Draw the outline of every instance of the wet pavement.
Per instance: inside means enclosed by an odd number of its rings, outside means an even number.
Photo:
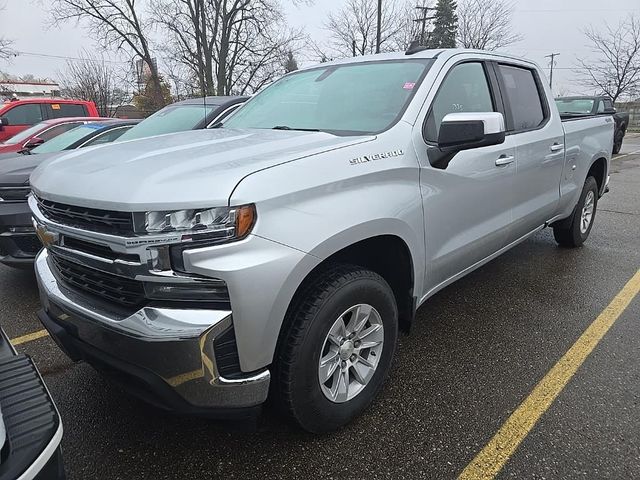
[[[317,437],[300,431],[267,407],[256,426],[228,424],[199,418],[175,416],[158,410],[127,395],[85,364],[72,364],[47,336],[18,346],[35,359],[61,412],[65,429],[63,443],[65,462],[69,478],[148,479],[201,478],[249,479],[340,478],[454,478],[463,470],[537,384],[640,267],[640,136],[628,136],[621,154],[612,161],[611,192],[601,200],[591,235],[583,249],[558,249],[548,228],[434,296],[420,309],[412,334],[402,335],[391,375],[380,397],[360,419],[336,433]],[[640,297],[636,297],[527,437],[499,475],[503,478],[633,478],[640,470]],[[32,272],[0,267],[0,321],[11,339],[42,329],[35,315],[39,302]]]

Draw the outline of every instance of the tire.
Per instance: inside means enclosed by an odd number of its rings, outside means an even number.
[[[302,428],[315,434],[332,431],[350,422],[367,408],[380,390],[389,372],[398,334],[398,313],[395,298],[389,285],[380,275],[360,267],[348,265],[336,265],[316,275],[299,294],[285,320],[286,329],[281,337],[274,366],[275,394],[277,403]],[[341,317],[349,332],[356,306],[360,306],[360,318],[369,318],[361,329],[362,341],[359,336],[346,341],[336,328]],[[333,374],[327,376],[325,384],[320,383],[320,359],[334,358],[322,372],[329,374],[331,366],[337,363]],[[338,388],[336,398],[329,398],[335,386],[344,387],[344,370],[348,372],[350,389]],[[349,349],[358,345],[372,345],[380,340],[381,344],[357,351]],[[376,367],[371,371],[359,358]],[[354,396],[348,399],[348,390]],[[338,359],[332,357],[337,350]],[[366,381],[364,385],[357,380]]]
[[[617,155],[620,151],[623,143],[624,134],[625,132],[621,129],[620,129],[616,131],[614,138],[613,150],[612,153]]]
[[[571,248],[579,247],[585,242],[589,235],[594,222],[597,208],[598,196],[598,186],[594,177],[590,176],[586,179],[581,195],[571,217],[553,226],[554,237],[557,243],[561,246]],[[585,211],[585,204],[592,204],[591,214],[587,222],[583,220],[583,214]]]

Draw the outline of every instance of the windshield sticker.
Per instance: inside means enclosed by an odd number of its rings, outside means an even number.
[[[415,82],[406,82],[403,87],[403,89],[408,90],[412,90],[415,86]]]
[[[54,110],[60,110],[60,105],[58,104],[51,104],[51,108]]]
[[[382,153],[378,153],[371,155],[366,155],[349,160],[350,165],[356,165],[370,162],[383,159],[396,157],[404,155],[403,150],[396,150],[388,152]]]

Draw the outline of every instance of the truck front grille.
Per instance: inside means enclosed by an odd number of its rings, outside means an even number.
[[[132,213],[97,209],[68,205],[39,198],[37,198],[39,209],[45,217],[54,222],[84,229],[118,235],[132,235],[134,232],[133,217]]]
[[[55,275],[62,284],[71,289],[105,301],[112,302],[123,307],[136,309],[145,303],[144,287],[141,282],[105,272],[84,266],[56,255],[50,252],[51,266]]]

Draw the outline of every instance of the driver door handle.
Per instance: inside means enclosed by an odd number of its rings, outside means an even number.
[[[501,155],[495,162],[496,167],[497,166],[503,166],[508,165],[514,162],[515,158],[513,155]]]

